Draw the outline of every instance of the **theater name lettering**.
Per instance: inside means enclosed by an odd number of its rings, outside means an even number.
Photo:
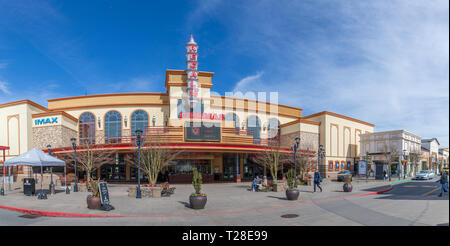
[[[58,123],[58,117],[48,117],[50,118],[35,119],[34,124],[37,125],[42,125],[53,124]]]
[[[184,119],[182,118],[199,119],[218,120],[225,120],[225,116],[224,114],[208,113],[197,113],[185,112],[181,112],[178,117],[179,118]]]

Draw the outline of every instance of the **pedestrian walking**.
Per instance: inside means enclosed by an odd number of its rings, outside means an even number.
[[[445,172],[445,173],[441,175],[440,181],[441,187],[440,194],[437,196],[442,197],[443,193],[444,192],[448,192],[448,187],[447,189],[448,183],[448,172]]]
[[[316,185],[320,190],[320,192],[322,192],[322,188],[321,188],[320,184],[322,181],[322,177],[320,176],[320,172],[316,171],[314,174],[314,192],[316,192]]]
[[[383,180],[386,180],[387,176],[386,170],[383,170]]]

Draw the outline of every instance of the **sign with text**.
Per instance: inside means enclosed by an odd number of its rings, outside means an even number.
[[[107,184],[106,182],[100,182],[98,183],[100,196],[101,200],[101,203],[105,205],[105,204],[109,205],[110,203],[109,193],[108,189]]]
[[[360,171],[358,171],[360,175],[366,175],[366,173],[367,163],[364,161],[359,161],[358,163],[359,167],[358,170]]]
[[[221,131],[220,124],[212,124],[206,123],[196,122],[194,123],[188,123],[185,127],[185,140],[188,141],[220,141],[221,139]]]

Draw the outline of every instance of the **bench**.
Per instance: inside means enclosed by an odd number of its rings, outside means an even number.
[[[167,197],[173,194],[175,190],[175,187],[170,187],[169,183],[167,182],[163,182],[161,186],[162,188],[161,192],[161,196],[166,197]]]

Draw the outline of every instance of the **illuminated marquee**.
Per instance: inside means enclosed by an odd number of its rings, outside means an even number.
[[[206,113],[194,113],[182,112],[179,114],[179,118],[201,119],[218,120],[225,120],[225,116],[224,114]]]

